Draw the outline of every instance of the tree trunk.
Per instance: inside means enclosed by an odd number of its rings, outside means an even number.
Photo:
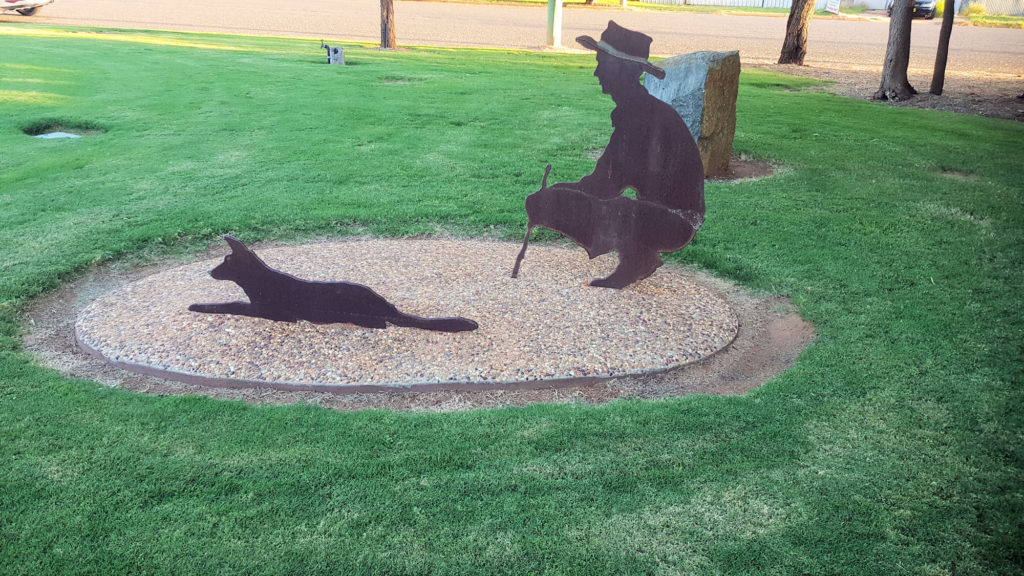
[[[393,0],[380,0],[381,14],[381,48],[388,49],[392,49],[396,47],[396,39],[394,17],[394,11]]]
[[[802,65],[806,52],[809,25],[812,18],[816,0],[793,0],[787,24],[786,33],[778,64],[793,64]]]
[[[895,0],[891,13],[889,35],[880,88],[873,94],[873,99],[880,100],[898,101],[910,99],[917,91],[910,85],[907,74],[909,62],[911,35],[911,21],[913,0]]]
[[[955,0],[945,0],[944,5],[943,20],[941,25],[935,64],[930,89],[930,93],[937,95],[941,95],[943,91],[945,70],[947,62],[950,37],[954,22]]]

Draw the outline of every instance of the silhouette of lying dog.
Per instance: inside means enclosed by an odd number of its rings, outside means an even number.
[[[250,302],[200,303],[189,305],[189,311],[204,313],[240,315],[289,322],[304,320],[315,323],[349,323],[368,328],[386,328],[388,323],[398,326],[448,332],[470,331],[479,327],[475,321],[460,317],[426,318],[402,313],[392,304],[368,287],[357,283],[307,281],[269,267],[255,253],[234,237],[226,234],[225,239],[233,251],[209,273],[217,280],[228,280],[238,284],[249,298]]]

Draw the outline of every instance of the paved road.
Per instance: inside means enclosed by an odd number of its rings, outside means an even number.
[[[379,0],[308,0],[290,3],[291,9],[278,0],[57,0],[30,19],[12,14],[0,16],[0,23],[35,22],[48,24],[200,31],[289,36],[379,42]],[[777,59],[786,24],[785,17],[658,12],[604,8],[567,8],[564,14],[563,43],[570,48],[578,48],[573,39],[580,34],[598,35],[610,19],[655,37],[652,53],[669,55],[699,50],[739,50],[745,64],[773,63]],[[398,43],[404,45],[470,46],[544,49],[547,10],[542,6],[488,5],[410,1],[395,2]],[[885,19],[814,19],[811,25],[807,64],[818,67],[879,70],[884,57],[889,23]],[[952,72],[978,72],[1010,79],[1024,75],[1024,30],[967,27],[959,26],[953,32],[948,68]],[[933,64],[939,21],[914,21],[911,68],[930,71]]]

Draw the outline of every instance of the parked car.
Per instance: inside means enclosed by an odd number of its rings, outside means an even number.
[[[15,11],[24,16],[31,16],[37,13],[42,6],[52,3],[55,0],[0,0],[0,12]]]
[[[936,15],[937,4],[937,0],[914,0],[912,8],[912,17],[917,18],[934,19]],[[887,13],[891,18],[894,2],[891,1],[887,5]]]

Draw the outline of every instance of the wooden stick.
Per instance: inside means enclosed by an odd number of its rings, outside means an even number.
[[[521,263],[525,256],[531,234],[532,233],[533,225],[529,224],[524,239],[523,245],[515,261],[511,276],[513,278],[517,278]]]
[[[532,222],[528,222],[528,227],[524,238],[523,245],[515,261],[514,267],[511,276],[513,278],[517,278],[521,263],[525,256],[532,230],[534,226]],[[542,180],[541,190],[547,187],[547,178],[553,166],[548,162]]]

